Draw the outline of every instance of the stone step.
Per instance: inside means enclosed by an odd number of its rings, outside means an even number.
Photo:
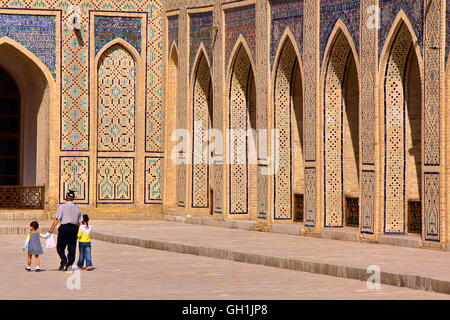
[[[91,236],[97,240],[109,242],[117,244],[128,245],[151,249],[160,250],[183,254],[187,254],[246,263],[299,271],[344,278],[363,281],[367,281],[368,277],[368,269],[346,265],[342,265],[326,263],[299,258],[294,258],[279,256],[266,255],[217,247],[194,245],[162,240],[145,239],[95,232]],[[441,293],[450,294],[450,281],[423,276],[411,273],[391,272],[387,272],[381,271],[381,284],[403,287],[419,290],[430,291]]]
[[[0,210],[0,220],[30,220],[30,222],[34,220],[48,220],[50,219],[50,215],[43,210],[18,211],[14,210]]]

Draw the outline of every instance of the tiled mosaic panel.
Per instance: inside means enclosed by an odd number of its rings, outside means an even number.
[[[230,214],[248,214],[248,178],[247,149],[248,148],[246,136],[242,134],[238,134],[230,137],[230,166],[229,164],[230,210]],[[247,130],[248,113],[247,112],[247,97],[249,78],[251,67],[250,61],[245,49],[241,46],[238,50],[233,69],[231,78],[229,120],[231,130]]]
[[[99,157],[97,160],[97,203],[107,203],[111,204],[130,203],[134,203],[134,158],[117,158],[113,157],[107,158]]]
[[[162,53],[163,43],[163,20],[161,16],[160,2],[152,2],[144,8],[149,11],[148,20],[149,20],[148,31],[147,58],[147,100],[146,123],[146,151],[160,153],[164,152],[163,129],[163,122],[164,116],[163,103],[163,84],[162,80],[163,64],[163,57]]]
[[[16,41],[21,44],[33,53],[47,66],[51,73],[55,76],[57,71],[56,68],[56,17],[51,15],[37,15],[9,14],[0,14],[0,37],[6,36]]]
[[[305,162],[312,162],[316,160],[316,108],[317,92],[316,88],[318,80],[318,70],[316,61],[318,44],[317,42],[316,31],[319,27],[316,17],[318,8],[317,5],[317,0],[305,1],[304,39],[305,37],[303,48],[305,86],[304,99],[304,152]]]
[[[215,157],[214,174],[214,213],[222,214],[224,210],[224,195],[226,197],[223,191],[225,185],[224,181],[226,172],[223,162],[223,156],[224,152],[223,148],[216,151]],[[224,115],[223,86],[222,81],[212,81],[212,91],[218,94],[213,94],[213,107],[214,111],[213,124],[214,128],[223,132],[224,128]],[[212,74],[220,74],[224,60],[222,53],[223,49],[222,38],[223,37],[222,32],[217,32],[216,39],[216,43],[213,49],[213,54],[215,57],[212,62]],[[214,8],[213,16],[214,20],[217,25],[223,25],[223,12],[221,6],[217,5]]]
[[[304,37],[303,48],[304,70],[304,113],[303,117],[304,139],[304,156],[305,166],[307,162],[309,167],[305,168],[305,192],[304,197],[305,227],[316,227],[316,170],[315,166],[316,154],[316,119],[318,68],[317,62],[318,58],[318,52],[317,48],[319,48],[318,37],[316,33],[319,27],[318,16],[319,4],[318,0],[313,0],[304,2]]]
[[[79,204],[89,204],[89,157],[85,156],[81,156],[79,157],[60,157],[60,181],[59,202],[62,203],[68,190],[71,190],[75,191],[76,198],[75,202]]]
[[[270,52],[271,64],[274,63],[276,53],[280,40],[288,26],[292,32],[299,47],[300,52],[302,52],[303,40],[303,0],[271,0],[271,47]]]
[[[169,48],[171,48],[174,42],[178,47],[178,25],[179,17],[178,15],[168,16],[168,35],[169,43],[168,41]]]
[[[363,165],[370,166],[374,166],[375,160],[375,116],[376,104],[375,97],[376,93],[375,89],[376,75],[378,64],[377,45],[376,45],[378,30],[367,28],[365,23],[371,19],[372,12],[367,12],[368,7],[378,4],[377,0],[361,0],[361,32],[360,61],[361,69],[365,72],[360,72],[359,76],[360,80],[360,115],[361,127],[360,134],[361,156]],[[361,189],[360,198],[360,229],[362,233],[371,234],[375,232],[374,226],[375,216],[375,189],[376,185],[375,174],[374,170],[366,170],[362,172],[360,182]]]
[[[177,199],[179,207],[185,207],[188,201],[187,186],[187,166],[184,164],[186,160],[188,150],[181,150],[178,155],[177,176]],[[186,98],[179,94],[177,97],[178,101],[177,106],[177,129],[183,130],[187,130],[188,123],[187,122],[187,103]],[[177,86],[178,92],[186,92],[189,88],[189,82],[188,75],[183,72],[178,73],[179,81]],[[179,30],[180,34],[187,32],[186,27],[186,15],[181,15],[179,18]],[[183,59],[179,56],[178,66],[179,70],[187,70],[188,66],[188,59]],[[186,48],[188,45],[188,37],[180,36],[178,40],[180,48]]]
[[[98,76],[98,86],[97,90],[98,94],[97,102],[98,120],[98,130],[97,134],[98,142],[98,151],[119,151],[130,152],[135,150],[135,116],[136,94],[135,92],[136,72],[135,62],[130,54],[126,49],[119,45],[114,45],[106,50],[99,61]]]
[[[450,18],[450,0],[447,0],[446,5],[446,61],[448,61],[449,54],[450,50],[450,22],[449,24]]]
[[[374,216],[375,208],[375,171],[362,171],[361,181],[360,204],[361,202],[360,210],[361,208],[360,219],[361,231],[362,233],[373,234],[375,229],[374,228],[375,220]]]
[[[130,0],[124,1],[87,1],[81,0],[71,3],[53,0],[45,1],[15,0],[6,0],[2,2],[4,8],[12,9],[13,14],[15,9],[62,10],[62,51],[61,56],[62,60],[61,73],[62,86],[61,107],[61,151],[89,151],[88,76],[88,55],[89,39],[88,35],[89,15],[89,10],[101,10],[120,13],[127,12],[142,12],[148,14],[148,25],[146,26],[149,36],[147,48],[150,63],[147,64],[147,80],[149,84],[147,92],[147,150],[162,151],[162,125],[161,120],[162,102],[162,21],[161,4],[157,1]],[[81,10],[81,21],[80,40],[76,33],[67,29],[66,22],[72,14],[67,10],[71,4],[78,5]]]
[[[426,72],[424,74],[425,89],[424,92],[424,153],[424,165],[440,165],[440,100],[441,96],[440,83],[441,62],[440,61],[440,51],[434,48],[439,45],[441,32],[441,5],[440,1],[435,1],[427,0],[427,7],[429,11],[425,20],[424,49],[424,64]]]
[[[94,20],[95,46],[95,55],[107,44],[113,40],[120,38],[126,41],[132,46],[141,54],[141,47],[142,41],[141,30],[142,18],[127,17],[95,16]]]
[[[197,208],[205,208],[209,207],[209,169],[210,165],[204,160],[204,151],[208,145],[207,137],[205,133],[210,129],[210,101],[211,79],[210,70],[206,58],[202,55],[196,68],[196,76],[194,86],[194,91],[192,111],[193,113],[193,157],[194,162],[192,166],[192,207]]]
[[[305,227],[315,227],[316,223],[316,189],[315,191],[316,185],[316,168],[305,168],[305,193],[304,197]]]
[[[379,4],[381,12],[381,17],[379,35],[379,53],[381,54],[382,49],[385,44],[386,39],[399,12],[403,10],[412,24],[420,45],[422,48],[423,30],[423,12],[424,10],[423,5],[424,1],[410,0],[379,0]]]
[[[196,13],[190,14],[190,47],[189,51],[190,59],[190,69],[192,70],[194,66],[194,60],[198,51],[199,46],[202,42],[205,47],[206,54],[211,62],[213,57],[211,53],[212,48],[213,44],[213,36],[214,32],[210,29],[213,24],[213,17],[212,12],[204,12],[200,13]]]
[[[162,177],[163,157],[146,157],[145,160],[145,198],[144,200],[146,204],[158,204],[162,203]]]
[[[344,108],[343,103],[343,84],[345,72],[351,50],[348,41],[343,32],[339,32],[333,45],[331,51],[326,72],[325,87],[324,134],[325,164],[324,180],[325,186],[325,227],[339,227],[343,226],[343,164],[342,160],[343,154],[343,112]]]
[[[222,186],[223,181],[224,177],[223,167],[223,163],[215,161],[214,170],[214,183],[215,181],[214,188],[215,192],[214,193],[214,213],[218,213],[219,214],[223,213],[222,204],[222,188],[218,188],[218,186]]]
[[[395,43],[393,45],[388,60],[384,89],[385,101],[385,211],[385,233],[404,233],[405,229],[405,138],[404,132],[405,122],[404,114],[405,110],[404,82],[405,72],[408,55],[410,51],[412,43],[411,37],[405,24],[402,24],[398,32]]]
[[[86,2],[80,2],[79,6],[81,9],[81,21],[80,40],[77,36],[76,33],[68,29],[65,23],[63,23],[62,30],[62,77],[61,118],[61,145],[60,147],[62,151],[89,151],[89,124],[90,118],[89,114],[88,73],[89,56],[88,52],[89,32],[88,28],[89,24],[88,10],[92,9],[92,5]],[[63,9],[63,21],[67,21],[70,17],[71,13],[67,10],[69,5],[67,3]]]
[[[263,219],[267,219],[269,209],[268,198],[267,200],[268,190],[269,176],[263,174],[262,170],[266,171],[268,170],[267,166],[263,165],[259,165],[257,169],[257,178],[258,194],[260,195],[258,198],[258,218]]]
[[[234,47],[239,36],[242,34],[246,40],[253,56],[255,56],[256,45],[255,22],[256,14],[254,5],[249,5],[251,6],[246,6],[229,9],[225,11],[225,43],[226,61],[229,61],[231,53]]]
[[[178,164],[177,167],[177,202],[179,207],[185,207],[186,189],[185,191],[186,185],[186,165],[182,164]]]
[[[275,154],[279,162],[278,170],[274,177],[274,220],[284,220],[292,218],[292,137],[291,130],[292,114],[294,113],[291,96],[292,88],[292,74],[297,61],[294,47],[289,39],[285,43],[278,62],[277,71],[275,80],[274,105],[275,128],[278,130],[278,143],[274,144],[276,149]]]
[[[440,241],[440,200],[441,196],[440,191],[440,177],[439,173],[425,173],[424,178],[424,191],[425,199],[424,203],[425,219],[424,223],[425,229],[425,239],[431,241]]]
[[[424,75],[424,131],[424,166],[433,166],[433,170],[438,170],[440,163],[440,99],[442,94],[440,86],[441,74],[441,63],[440,50],[435,50],[434,47],[439,46],[441,34],[441,23],[442,3],[438,1],[425,0],[425,4],[428,11],[425,19],[424,34],[424,66],[426,71]],[[423,208],[425,232],[425,240],[440,241],[440,177],[438,172],[435,173],[425,173],[424,178],[424,204]]]
[[[360,50],[361,70],[365,71],[360,73],[360,103],[361,123],[362,129],[360,133],[361,152],[362,158],[362,163],[366,165],[373,165],[375,161],[375,87],[377,67],[377,61],[376,40],[377,34],[376,29],[371,30],[364,25],[372,13],[364,9],[376,4],[376,0],[362,0],[362,19],[361,40],[362,44]]]
[[[323,57],[326,45],[333,29],[338,19],[341,19],[348,29],[355,45],[357,53],[359,50],[359,44],[360,12],[360,4],[361,0],[329,0],[325,1],[321,1],[320,18],[320,43],[321,57]]]

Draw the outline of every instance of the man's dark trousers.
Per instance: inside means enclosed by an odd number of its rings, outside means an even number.
[[[57,251],[60,257],[61,261],[61,266],[72,266],[75,261],[76,250],[77,236],[79,227],[77,225],[69,224],[64,224],[66,225],[61,225],[58,229],[57,247]],[[68,247],[68,256],[66,257],[65,248]]]

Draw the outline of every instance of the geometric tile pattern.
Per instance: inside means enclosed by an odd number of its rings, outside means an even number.
[[[359,55],[361,70],[365,71],[360,73],[360,119],[361,127],[360,134],[361,154],[362,164],[372,170],[363,170],[361,174],[360,184],[361,188],[360,197],[360,229],[362,233],[371,234],[375,233],[375,192],[376,184],[374,167],[375,163],[375,144],[376,138],[375,133],[376,121],[375,123],[376,103],[375,99],[376,95],[376,77],[378,64],[377,39],[378,30],[367,28],[366,24],[371,18],[372,12],[365,10],[361,10],[361,42]],[[378,3],[377,0],[363,0],[361,3],[361,8],[368,8]]]
[[[230,207],[229,212],[232,214],[248,214],[248,150],[247,137],[243,134],[236,134],[230,137],[229,153],[230,157],[229,174],[230,200]],[[241,44],[237,51],[231,77],[229,112],[229,128],[236,131],[241,130],[246,133],[247,129],[248,113],[247,108],[249,101],[248,91],[252,68],[248,55]]]
[[[380,55],[389,32],[400,10],[404,11],[412,25],[417,37],[419,46],[422,47],[423,29],[424,1],[410,0],[379,0],[379,5],[381,12],[381,16],[379,34],[379,53]]]
[[[177,203],[179,207],[185,207],[186,187],[186,165],[184,164],[178,164],[177,167]],[[178,161],[183,161],[184,157],[178,157]]]
[[[132,57],[125,48],[119,45],[113,45],[111,48],[107,49],[99,61],[98,78],[98,131],[97,135],[98,141],[98,151],[134,151],[135,147],[135,90],[136,70],[134,61]]]
[[[440,105],[441,94],[440,85],[441,59],[440,57],[441,51],[434,48],[439,45],[441,32],[441,5],[440,1],[436,1],[426,0],[427,4],[428,12],[425,20],[424,35],[424,65],[426,72],[424,75],[424,108],[424,164],[429,165],[436,166],[440,164]]]
[[[425,18],[424,35],[424,67],[426,71],[424,75],[424,133],[423,137],[424,169],[432,168],[435,173],[430,173],[426,172],[424,176],[424,203],[423,210],[425,231],[424,234],[426,240],[435,241],[440,241],[440,179],[439,172],[441,147],[440,149],[440,120],[441,116],[440,107],[442,94],[441,89],[441,51],[434,48],[439,45],[441,36],[441,24],[442,2],[436,1],[426,0],[425,3],[427,10],[427,14]]]
[[[226,170],[223,159],[224,151],[225,153],[224,146],[215,152],[214,167],[214,181],[212,185],[214,190],[214,199],[213,203],[214,209],[214,213],[219,214],[223,214],[224,210],[224,197],[226,198],[224,193]],[[213,128],[214,128],[222,132],[225,128],[224,120],[225,118],[224,111],[225,113],[224,102],[222,94],[212,94],[213,102]],[[222,54],[219,54],[223,51],[224,45],[222,42],[223,38],[222,32],[217,32],[215,45],[212,50],[214,57],[211,67],[212,74],[219,74],[222,69],[222,65],[224,62],[224,58]],[[223,12],[221,6],[215,5],[213,13],[213,19],[218,26],[223,25],[223,19],[224,21]],[[212,88],[213,92],[222,93],[224,88],[224,86],[221,81],[212,81]]]
[[[198,51],[198,48],[201,43],[203,43],[205,47],[205,53],[211,61],[212,56],[211,51],[213,43],[213,32],[210,28],[212,27],[213,23],[213,16],[211,11],[209,12],[193,13],[189,15],[190,19],[190,71],[194,66],[194,60]]]
[[[90,120],[89,109],[89,90],[88,85],[89,79],[88,62],[88,41],[89,33],[88,28],[89,22],[88,11],[92,5],[87,2],[82,2],[78,5],[81,9],[81,20],[80,41],[75,33],[67,28],[66,24],[63,22],[62,43],[62,63],[61,70],[62,76],[61,119],[61,151],[89,151],[89,138],[90,132],[89,124]],[[68,4],[65,4],[63,12],[63,21],[68,21],[71,14],[68,9]]]
[[[242,34],[246,40],[250,49],[252,55],[255,56],[256,42],[255,28],[256,11],[254,5],[249,5],[225,10],[225,29],[226,61],[229,61],[232,50],[240,34]]]
[[[48,15],[34,15],[12,14],[0,14],[0,38],[4,36],[8,37],[18,42],[36,55],[48,68],[53,75],[56,76],[56,17]]]
[[[97,203],[102,204],[117,204],[134,203],[134,158],[98,157],[97,160]]]
[[[362,44],[360,50],[361,69],[366,71],[360,73],[361,84],[360,93],[360,99],[361,121],[362,129],[360,134],[362,157],[362,163],[366,165],[373,165],[375,161],[375,94],[375,83],[377,69],[376,66],[377,61],[376,36],[377,38],[376,29],[367,28],[365,24],[371,18],[372,12],[363,10],[361,22],[361,40]],[[361,8],[367,8],[375,4],[377,0],[364,0]]]
[[[450,0],[447,0],[446,3],[446,51],[445,60],[448,61],[449,54],[450,50],[450,22],[449,24],[450,18]]]
[[[168,39],[169,39],[168,43],[168,47],[171,48],[174,42],[178,47],[178,23],[179,17],[178,15],[168,16]]]
[[[70,157],[64,156],[60,158],[60,182],[59,203],[63,203],[68,190],[73,190],[76,194],[76,198],[75,202],[79,204],[89,204],[89,157],[85,156],[75,157]]]
[[[98,147],[98,151],[116,151],[131,152],[135,150],[135,109],[136,99],[135,90],[136,72],[135,63],[132,57],[125,48],[116,44],[106,50],[99,61],[98,76],[98,125],[97,129]]]
[[[305,83],[304,102],[304,157],[306,162],[314,162],[316,159],[316,111],[318,71],[318,67],[316,63],[317,59],[317,50],[318,46],[316,33],[319,27],[316,17],[318,9],[317,1],[305,1],[304,40],[303,51]]]
[[[304,1],[304,32],[303,51],[304,75],[303,134],[303,139],[304,143],[303,147],[305,166],[305,190],[304,199],[305,227],[316,227],[316,184],[317,180],[316,159],[316,110],[318,101],[317,88],[319,77],[318,63],[319,55],[318,49],[319,47],[317,30],[319,30],[319,7],[320,3],[318,0]]]
[[[163,131],[163,121],[164,117],[163,102],[163,84],[162,80],[163,66],[163,21],[161,11],[161,1],[153,1],[143,8],[148,11],[148,30],[147,53],[147,86],[146,95],[147,99],[146,106],[146,152],[162,153],[164,150]]]
[[[106,44],[115,39],[120,38],[126,41],[140,53],[141,53],[142,38],[141,33],[142,18],[127,17],[95,16],[94,21],[95,43],[95,54],[97,54]]]
[[[407,60],[409,54],[412,47],[412,40],[408,29],[402,21],[388,58],[384,83],[385,117],[385,228],[385,233],[405,233],[405,161],[406,157],[405,142],[405,105],[406,101],[405,94],[405,76]]]
[[[432,241],[440,241],[440,200],[441,196],[440,189],[440,177],[439,173],[424,173],[424,209],[425,213],[424,226],[425,226],[424,235],[425,240]]]
[[[193,144],[192,157],[193,161],[192,170],[192,208],[209,208],[209,172],[210,166],[205,157],[204,151],[208,149],[208,144],[209,136],[206,134],[210,128],[210,111],[211,77],[209,65],[204,54],[202,52],[197,63],[194,86],[193,101]]]
[[[294,68],[297,64],[297,59],[295,50],[291,42],[288,37],[283,46],[278,63],[275,80],[274,105],[274,124],[278,134],[278,141],[275,145],[275,152],[278,162],[278,168],[277,172],[274,176],[274,220],[287,220],[292,218],[292,156],[292,136],[291,127],[293,110],[292,97],[293,88],[294,84],[292,83]]]
[[[316,223],[316,185],[317,187],[316,180],[316,168],[312,167],[305,167],[305,190],[304,201],[305,223],[305,227],[315,227]]]
[[[286,28],[289,27],[292,32],[299,47],[300,52],[302,52],[303,38],[303,0],[270,0],[271,8],[271,47],[270,51],[271,65],[275,62],[274,61],[279,42],[284,33]]]
[[[325,227],[343,227],[343,121],[344,103],[343,87],[345,71],[351,52],[350,46],[347,39],[341,30],[336,36],[334,43],[331,48],[331,51],[326,72],[325,85],[324,136],[324,143],[325,157],[324,161],[325,205]]]
[[[375,232],[375,219],[374,215],[375,209],[375,171],[363,170],[361,178],[361,193],[360,191],[361,202],[360,206],[361,212],[360,217],[361,233],[372,234]]]
[[[353,38],[357,53],[359,50],[360,6],[360,0],[328,0],[326,1],[321,1],[320,16],[320,33],[321,55],[321,59],[322,59],[325,49],[328,40],[337,20],[341,19],[348,29],[350,34]]]
[[[163,157],[145,157],[145,174],[144,178],[145,192],[145,197],[144,202],[147,204],[158,204],[162,203],[162,188],[161,184],[162,180],[161,172],[162,173]]]

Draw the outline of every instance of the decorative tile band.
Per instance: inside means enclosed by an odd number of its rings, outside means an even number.
[[[97,202],[100,204],[130,204],[134,203],[134,158],[128,157],[123,158],[117,157],[97,157]]]
[[[2,13],[0,16],[0,38],[4,36],[8,37],[18,42],[36,55],[49,69],[54,76],[56,75],[56,17],[51,15],[39,15],[17,14],[8,14]]]
[[[89,181],[90,177],[89,162],[89,157],[85,156],[74,157],[65,156],[61,156],[60,159],[59,202],[63,204],[67,190],[71,190],[75,191],[76,198],[75,202],[79,204],[89,204]]]
[[[95,55],[108,43],[115,39],[120,38],[126,41],[140,53],[141,53],[141,45],[142,41],[141,30],[142,18],[130,17],[106,16],[95,16],[94,20],[95,36]]]
[[[162,204],[162,178],[163,157],[145,157],[145,173],[144,178],[145,192],[145,196],[144,200],[145,204]]]

